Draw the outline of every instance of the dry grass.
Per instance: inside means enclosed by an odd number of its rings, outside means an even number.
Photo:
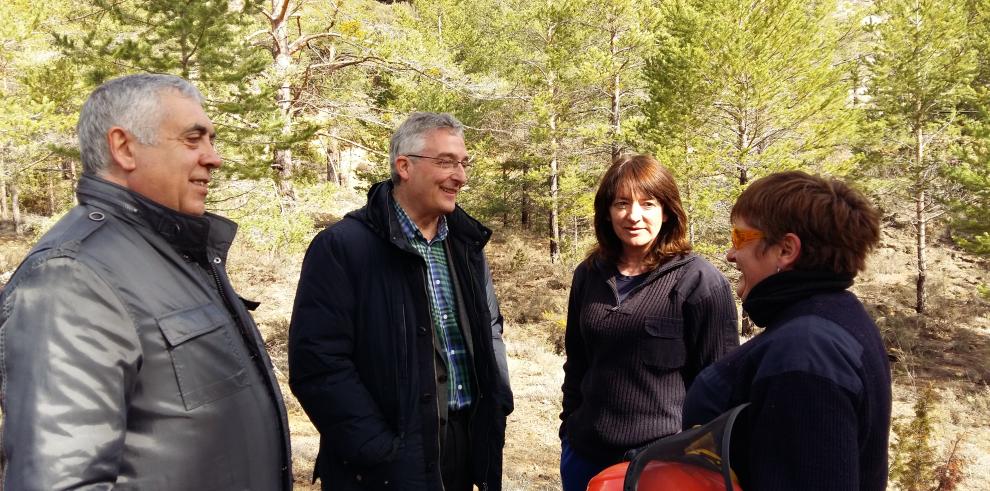
[[[561,410],[560,388],[563,381],[562,358],[554,347],[562,342],[564,316],[571,272],[569,267],[549,265],[539,238],[525,235],[508,235],[496,233],[496,238],[487,250],[505,323],[504,329],[515,408],[508,421],[504,459],[504,489],[509,490],[547,490],[560,489],[559,462],[558,416]]]
[[[13,271],[30,250],[31,244],[26,241],[16,238],[0,236],[0,287],[2,287],[9,279]]]

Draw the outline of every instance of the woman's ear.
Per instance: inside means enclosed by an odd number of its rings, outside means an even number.
[[[787,233],[778,244],[779,245],[778,266],[779,270],[785,270],[792,269],[794,264],[796,263],[800,255],[801,249],[801,239],[795,233]]]

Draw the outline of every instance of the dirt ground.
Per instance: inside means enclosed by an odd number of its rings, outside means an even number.
[[[988,261],[968,256],[939,243],[931,250],[929,317],[919,317],[913,313],[913,247],[895,233],[887,233],[882,247],[872,256],[868,272],[860,276],[854,289],[870,310],[884,334],[893,360],[895,421],[907,421],[921,387],[933,386],[940,400],[934,412],[937,458],[946,458],[950,444],[958,439],[963,465],[963,480],[955,490],[990,490],[990,303],[979,295],[977,288],[990,282]],[[506,323],[505,336],[516,409],[508,421],[504,482],[506,490],[559,490],[559,442],[557,436],[563,357],[554,351],[563,327],[563,315],[570,278],[570,265],[550,266],[544,257],[545,243],[531,237],[498,231],[488,250]],[[229,267],[235,286],[243,296],[263,302],[255,314],[278,372],[290,417],[297,489],[319,489],[309,484],[319,436],[288,390],[285,345],[293,297],[301,261],[301,254],[282,256],[260,253],[235,244]],[[29,246],[22,241],[0,240],[0,276],[9,271]],[[731,277],[735,274],[720,258],[709,258]]]

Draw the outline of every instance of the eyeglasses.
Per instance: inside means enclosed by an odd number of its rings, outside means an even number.
[[[415,158],[428,159],[434,161],[433,163],[442,169],[453,172],[459,164],[461,165],[466,173],[468,173],[473,165],[473,160],[470,156],[462,160],[454,160],[449,158],[439,157],[433,157],[411,154],[407,154],[406,156]]]
[[[734,249],[738,250],[750,242],[764,238],[764,234],[757,230],[741,230],[735,227],[732,227],[731,232],[731,241]]]

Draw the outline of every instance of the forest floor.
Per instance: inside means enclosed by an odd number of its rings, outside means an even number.
[[[947,462],[954,443],[959,442],[954,459],[963,479],[954,489],[990,491],[990,303],[978,294],[978,287],[990,283],[990,262],[967,255],[941,242],[930,247],[929,298],[930,315],[922,317],[914,313],[914,251],[908,231],[889,228],[884,231],[884,241],[853,288],[870,310],[884,334],[893,362],[895,423],[907,423],[915,413],[913,407],[923,389],[932,386],[936,399],[929,412],[933,424],[934,464]],[[509,417],[505,453],[505,490],[559,490],[559,444],[557,433],[563,358],[559,351],[572,265],[550,265],[546,259],[545,241],[522,234],[497,230],[488,251],[505,320],[505,335],[512,385],[515,396],[515,412]],[[290,417],[297,489],[319,489],[309,483],[318,446],[318,435],[288,389],[286,343],[292,303],[301,263],[301,254],[281,255],[253,251],[238,243],[231,252],[229,270],[240,295],[263,303],[254,313],[276,367]],[[0,286],[29,247],[27,241],[0,237]],[[720,257],[708,258],[733,280],[736,273]]]

